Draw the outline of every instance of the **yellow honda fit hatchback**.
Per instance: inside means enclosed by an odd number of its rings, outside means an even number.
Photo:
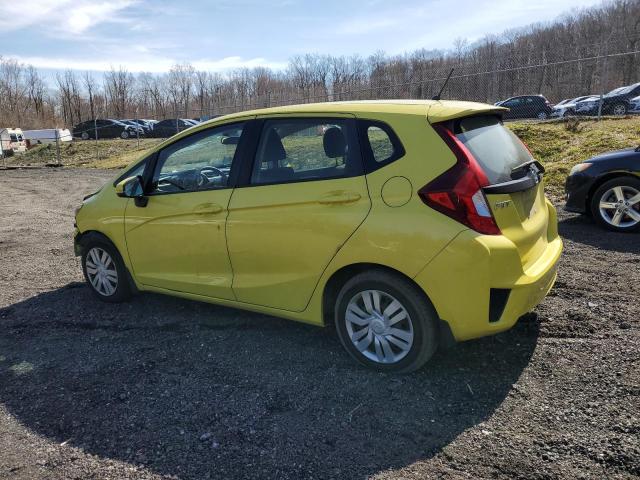
[[[441,344],[493,334],[512,327],[519,317],[534,308],[552,287],[562,246],[555,209],[544,196],[542,178],[544,170],[515,135],[501,124],[502,108],[474,102],[417,101],[375,101],[311,104],[258,110],[229,115],[198,125],[171,138],[84,201],[76,216],[75,246],[89,286],[101,301],[121,302],[137,291],[151,291],[251,310],[317,325],[334,324],[346,350],[359,362],[380,370],[406,372],[420,368]]]

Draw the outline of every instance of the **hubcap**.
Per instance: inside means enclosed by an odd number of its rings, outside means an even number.
[[[632,227],[640,222],[640,191],[630,186],[616,186],[606,191],[602,196],[599,203],[599,209],[601,217],[609,224],[621,228],[627,228]]]
[[[100,294],[104,296],[110,296],[114,294],[117,288],[118,282],[117,270],[114,262],[110,255],[104,250],[98,247],[92,247],[86,256],[85,265],[87,276],[94,289]]]
[[[351,341],[358,351],[370,360],[378,363],[391,364],[399,361],[408,354],[413,344],[414,334],[411,318],[403,305],[392,296],[384,292],[376,290],[366,290],[355,295],[349,302],[347,306],[345,319],[347,332]]]
[[[616,105],[614,109],[614,114],[617,115],[624,115],[626,112],[626,110],[624,106],[622,105]]]

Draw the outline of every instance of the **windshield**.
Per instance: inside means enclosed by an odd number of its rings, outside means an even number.
[[[632,86],[629,86],[625,87],[620,87],[613,90],[606,94],[608,96],[614,95],[627,93],[629,91],[633,88]]]
[[[501,183],[512,180],[511,171],[516,167],[533,160],[532,156],[524,145],[512,131],[504,127],[500,119],[494,116],[476,116],[459,119],[455,122],[454,129],[456,136],[472,154],[480,165],[491,184]]]

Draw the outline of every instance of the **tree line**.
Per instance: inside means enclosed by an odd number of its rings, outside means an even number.
[[[513,95],[542,93],[552,101],[585,94],[605,92],[618,86],[640,81],[640,38],[640,0],[614,0],[600,6],[567,14],[548,24],[538,24],[485,37],[471,45],[466,39],[456,39],[451,49],[445,51],[423,49],[402,55],[390,56],[380,51],[367,57],[320,54],[299,55],[290,59],[286,69],[276,71],[266,68],[245,68],[226,73],[198,71],[188,63],[174,65],[166,74],[132,73],[122,68],[112,68],[98,77],[95,73],[67,70],[56,75],[54,85],[48,85],[35,67],[0,56],[0,126],[19,126],[25,128],[68,126],[93,118],[147,118],[204,117],[276,105],[322,101],[386,98],[430,98],[438,92],[451,68],[455,70],[441,98],[494,102]]]

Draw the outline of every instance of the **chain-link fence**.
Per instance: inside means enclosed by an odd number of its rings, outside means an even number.
[[[187,102],[182,107],[176,101],[172,108],[129,108],[130,118],[119,118],[109,111],[97,112],[100,117],[69,126],[69,133],[60,134],[60,129],[44,130],[36,139],[26,130],[24,141],[36,154],[24,156],[25,163],[65,164],[68,157],[73,156],[72,164],[83,164],[115,158],[115,162],[104,166],[119,166],[133,160],[136,154],[177,133],[204,121],[234,112],[285,105],[320,102],[385,99],[429,99],[440,93],[443,100],[466,100],[500,105],[509,109],[504,115],[505,120],[544,121],[556,118],[619,116],[640,114],[640,50],[568,59],[554,59],[543,55],[545,61],[534,63],[522,57],[488,63],[466,59],[455,64],[439,62],[426,62],[408,72],[405,65],[395,70],[387,64],[380,72],[372,71],[364,79],[302,84],[293,89],[272,90],[250,94],[234,92],[231,104],[226,98],[213,96],[204,100]],[[2,141],[2,161],[6,166],[7,156],[12,153],[11,142]],[[15,157],[9,163],[19,164],[22,159]]]

